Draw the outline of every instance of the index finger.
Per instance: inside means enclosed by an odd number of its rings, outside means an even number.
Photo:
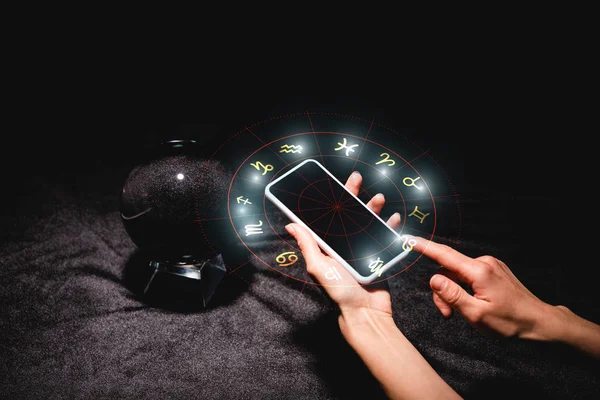
[[[476,261],[448,246],[444,245],[422,238],[414,236],[410,236],[410,239],[413,239],[417,242],[413,249],[432,259],[447,269],[456,273],[460,279],[469,284],[472,284],[474,277],[473,272],[476,266]]]

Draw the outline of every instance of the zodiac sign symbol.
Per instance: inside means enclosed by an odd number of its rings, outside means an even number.
[[[416,205],[414,210],[410,215],[409,213],[409,218],[410,216],[414,216],[419,219],[420,219],[420,223],[422,224],[424,220],[430,213],[423,213],[422,211],[418,210],[418,205],[417,207]]]
[[[242,202],[244,204],[253,204],[248,200],[250,199],[243,199],[243,196],[240,196],[236,198],[237,202],[238,203]]]
[[[262,175],[266,175],[266,173],[273,170],[274,169],[273,165],[269,164],[265,165],[258,161],[259,162],[249,164],[258,170],[260,171],[261,167],[262,169],[263,167],[264,171],[262,174]]]
[[[236,197],[236,200],[238,201],[238,205],[240,203],[248,204],[252,204],[249,199],[244,199],[244,196],[238,196],[240,197]]]
[[[377,260],[371,261],[368,268],[372,271],[370,272],[376,272],[381,269],[381,268],[383,265],[383,260],[382,260],[378,257],[377,256]],[[379,272],[379,276],[381,276],[381,272]]]
[[[301,153],[302,147],[303,146],[297,145],[299,146],[293,145],[290,146],[290,145],[285,144],[281,146],[280,154],[281,153],[283,152],[288,153]]]
[[[260,228],[263,224],[262,220],[259,220],[259,224],[250,224],[245,226],[246,233],[246,237],[247,236],[258,234],[262,234],[263,232],[261,228]]]
[[[400,238],[403,242],[402,248],[406,251],[412,251],[413,248],[417,243],[415,239],[409,239],[408,237],[404,236],[400,236]]]
[[[298,256],[294,253],[296,252],[285,252],[283,253],[282,253],[276,257],[276,262],[281,266],[287,266],[292,265],[298,261]],[[288,254],[287,259],[286,258],[286,254],[287,256]],[[287,261],[289,263],[284,263]]]
[[[368,267],[369,268],[371,272],[376,272],[382,268],[384,262],[378,257],[377,258],[377,259],[371,262]],[[382,273],[381,271],[378,276],[381,276],[381,272]]]
[[[346,149],[346,156],[349,156],[349,153],[356,151],[353,149],[359,145],[357,144],[347,146],[347,139],[345,138],[343,138],[343,143],[337,142],[339,143],[337,143],[340,147],[333,149],[336,151],[343,150],[341,149]]]
[[[376,165],[382,163],[390,163],[389,166],[394,166],[395,164],[395,160],[391,159],[389,154],[384,152],[379,155],[382,157],[385,155],[385,157],[384,158],[376,163]]]
[[[422,187],[416,185],[415,182],[420,179],[422,178],[420,177],[414,178],[406,177],[403,179],[403,184],[404,184],[408,187],[413,186],[419,190],[423,189],[422,188]],[[407,183],[408,180],[411,183]]]
[[[340,279],[341,281],[341,276],[337,270],[333,266],[326,272],[325,276],[327,279],[332,280],[334,279],[339,281]]]

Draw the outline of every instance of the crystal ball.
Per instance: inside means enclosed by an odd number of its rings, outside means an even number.
[[[202,219],[226,214],[226,200],[229,181],[228,174],[219,162],[203,158],[200,154],[200,146],[195,140],[170,140],[162,143],[156,152],[147,155],[146,159],[132,169],[126,179],[120,195],[120,209],[122,221],[127,232],[133,241],[141,250],[168,258],[176,259],[192,255],[197,259],[207,259],[220,253],[223,249],[216,249],[210,239],[217,232],[206,232],[201,223]]]

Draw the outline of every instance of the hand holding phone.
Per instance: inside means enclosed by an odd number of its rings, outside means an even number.
[[[320,283],[330,299],[343,310],[347,311],[366,307],[382,316],[392,316],[391,300],[389,291],[377,285],[362,286],[357,284],[353,276],[335,260],[323,253],[311,233],[299,224],[291,223],[286,226],[286,230],[295,238],[299,245],[306,262],[307,271],[316,283]],[[358,194],[362,183],[362,176],[355,171],[347,180],[345,187],[354,194]],[[384,196],[374,196],[366,205],[375,212],[379,214],[385,203]],[[400,225],[400,215],[396,212],[386,221],[392,229],[397,229]],[[335,274],[340,280],[330,279]]]
[[[372,282],[407,256],[411,249],[404,238],[391,227],[378,216],[385,201],[382,195],[374,196],[367,205],[357,197],[360,184],[353,186],[352,178],[347,182],[352,190],[346,187],[323,166],[315,160],[310,159],[301,163],[265,187],[265,195],[294,222],[308,231],[321,249],[340,265],[357,281],[364,284]],[[325,278],[332,281],[341,280],[341,274],[334,267]],[[395,214],[390,218],[399,225],[401,216]],[[363,180],[356,174],[355,179]]]

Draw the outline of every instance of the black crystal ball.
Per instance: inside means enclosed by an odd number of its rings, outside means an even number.
[[[201,222],[203,219],[226,214],[226,200],[229,181],[228,174],[219,162],[202,158],[200,154],[199,144],[192,140],[171,140],[163,143],[142,162],[131,170],[124,184],[120,198],[121,217],[126,230],[133,241],[141,250],[159,255],[163,258],[178,258],[191,254],[200,259],[207,259],[220,253],[224,249],[216,249],[210,239],[212,232],[206,232]]]

